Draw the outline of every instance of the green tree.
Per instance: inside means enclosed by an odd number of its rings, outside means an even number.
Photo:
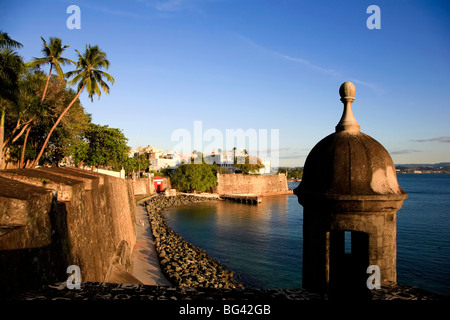
[[[45,97],[52,72],[54,67],[56,71],[59,79],[64,83],[64,74],[62,70],[61,65],[69,64],[70,63],[75,65],[76,63],[70,59],[64,58],[61,56],[64,50],[70,46],[62,46],[62,40],[59,38],[49,37],[49,45],[42,36],[41,39],[43,42],[43,46],[42,50],[43,56],[42,58],[35,58],[27,65],[31,67],[36,66],[40,66],[49,63],[50,67],[45,86],[42,94],[41,101],[43,101]]]
[[[0,49],[18,49],[23,47],[23,45],[19,42],[15,40],[12,39],[7,33],[0,30]]]
[[[26,132],[23,141],[21,151],[21,156],[19,166],[23,168],[25,157],[27,144],[29,135],[34,123],[40,121],[48,116],[47,110],[47,106],[43,105],[39,97],[42,90],[42,86],[45,80],[44,74],[39,70],[34,71],[28,67],[20,80],[19,100],[16,124],[12,131],[12,134],[21,127],[20,131],[12,138],[11,142],[13,143],[20,137],[21,137],[24,131]]]
[[[297,179],[301,179],[303,174],[303,168],[298,167],[292,168],[283,167],[279,167],[277,173],[281,173],[286,174],[288,180]]]
[[[60,125],[56,128],[47,146],[48,156],[44,158],[52,163],[57,164],[65,157],[71,156],[73,150],[72,145],[76,144],[84,138],[86,130],[88,129],[91,123],[91,116],[85,112],[85,110],[78,100],[71,108],[66,115],[61,121]],[[71,89],[65,91],[63,95],[66,103],[71,100],[76,93]]]
[[[213,172],[211,166],[206,164],[182,164],[175,170],[171,177],[171,182],[176,186],[178,190],[185,192],[192,192],[196,190],[202,192],[208,191],[209,190],[217,185],[217,179]]]
[[[139,171],[145,170],[143,171],[148,171],[150,165],[150,161],[148,158],[148,153],[144,153],[146,154],[141,154],[137,157],[128,157],[128,158],[124,166],[124,169],[126,173],[127,174],[133,171]]]
[[[89,97],[93,102],[93,97],[96,93],[100,99],[102,90],[107,94],[109,94],[109,87],[103,78],[112,83],[114,83],[114,78],[100,69],[109,69],[110,63],[106,56],[106,53],[99,49],[98,46],[94,46],[86,45],[86,50],[82,55],[77,49],[76,51],[78,55],[77,69],[73,71],[69,71],[66,75],[68,78],[73,77],[68,83],[72,85],[77,85],[77,94],[60,115],[50,130],[44,142],[38,155],[33,163],[33,166],[37,165],[46,147],[53,132],[61,120],[70,108],[78,99],[82,91],[86,88]]]
[[[46,77],[40,70],[33,72],[29,70],[22,78],[20,85],[19,101],[20,113],[16,114],[17,119],[17,123],[21,122],[23,126],[21,130],[15,136],[11,141],[11,134],[8,138],[12,145],[17,137],[21,147],[11,145],[11,149],[9,155],[9,161],[14,162],[19,162],[20,167],[30,167],[37,155],[41,146],[54,122],[64,108],[73,98],[76,94],[71,88],[67,89],[63,83],[52,77],[48,87],[48,91],[44,102],[41,102],[40,94],[37,92],[42,92]],[[68,112],[54,132],[42,156],[43,161],[57,164],[63,158],[70,155],[72,151],[71,146],[81,137],[87,128],[90,121],[90,115],[86,114],[84,109],[78,100]],[[28,125],[25,136],[19,137],[21,133]],[[7,132],[13,132],[17,128],[13,128]]]
[[[6,32],[0,31],[0,166],[3,160],[5,132],[5,121],[7,110],[12,108],[17,105],[17,95],[19,87],[19,80],[20,74],[24,67],[23,59],[14,51],[12,49],[21,48],[22,44],[10,38]]]
[[[164,168],[162,168],[159,170],[160,172],[159,176],[165,176],[170,177],[172,173],[172,169],[168,165]]]
[[[214,162],[211,166],[211,169],[214,175],[217,177],[217,173],[224,174],[229,174],[228,170],[224,167],[220,167],[216,164]]]
[[[75,166],[80,167],[83,165],[85,160],[86,160],[89,149],[89,143],[83,138],[79,138],[81,139],[76,139],[72,145],[70,146],[71,150],[71,156],[73,157],[73,161]]]
[[[84,138],[87,143],[87,148],[83,147],[84,158],[77,158],[76,161],[82,161],[88,165],[97,167],[102,166],[115,170],[119,170],[127,165],[129,147],[127,145],[128,140],[124,135],[120,129],[110,128],[106,125],[103,126],[91,123],[85,133]]]
[[[264,167],[264,166],[259,158],[256,159],[256,163],[250,163],[250,159],[248,155],[247,155],[245,157],[245,163],[243,164],[235,164],[236,168],[242,170],[243,173],[246,174],[255,173],[259,171],[260,169]],[[243,151],[247,154],[246,152],[246,150]]]
[[[43,46],[42,50],[43,56],[42,58],[33,58],[33,60],[26,65],[29,67],[39,67],[45,64],[49,63],[50,67],[49,71],[41,97],[41,102],[43,102],[46,95],[47,91],[50,81],[53,69],[54,68],[57,74],[57,78],[63,83],[65,82],[64,74],[62,70],[61,65],[70,64],[68,63],[75,64],[75,62],[69,59],[65,58],[61,56],[64,50],[70,46],[62,46],[62,39],[50,37],[48,45],[43,37],[40,38],[43,42]],[[24,158],[29,134],[36,119],[37,118],[33,118],[27,125],[28,126],[22,148],[22,153],[20,163],[21,168],[24,162]]]

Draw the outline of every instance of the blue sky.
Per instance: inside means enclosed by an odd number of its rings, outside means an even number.
[[[25,46],[18,52],[27,60],[39,56],[42,45],[40,38],[59,37],[70,47],[65,53],[66,57],[76,59],[75,49],[83,51],[86,44],[97,45],[106,52],[111,64],[109,72],[117,80],[111,88],[111,93],[91,102],[86,93],[82,93],[81,102],[96,123],[122,129],[132,147],[151,145],[170,150],[179,143],[170,138],[176,129],[186,129],[194,137],[194,121],[201,121],[203,132],[213,129],[224,134],[227,129],[255,130],[258,134],[267,130],[269,143],[274,129],[279,131],[279,164],[283,166],[302,166],[311,148],[324,137],[333,132],[342,114],[342,106],[338,92],[339,86],[345,81],[353,81],[357,90],[353,111],[362,131],[382,143],[390,153],[395,163],[421,163],[450,162],[450,4],[446,1],[355,0],[343,1],[256,0],[156,0],[98,1],[77,0],[63,1],[0,1],[0,28]],[[367,29],[366,22],[370,15],[365,10],[373,3],[381,8],[381,29]],[[81,29],[68,29],[66,23],[70,15],[65,10],[72,4],[81,7]]]

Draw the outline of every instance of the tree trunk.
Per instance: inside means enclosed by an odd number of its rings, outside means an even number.
[[[4,133],[4,126],[6,110],[4,108],[1,110],[0,127],[0,169],[1,169],[3,157],[3,151]]]
[[[45,87],[44,88],[43,94],[41,98],[41,103],[44,100],[48,86],[51,75],[52,70],[52,66],[54,65],[50,64],[50,70],[47,78]]]
[[[55,123],[52,127],[38,155],[34,161],[33,161],[32,165],[33,169],[38,163],[50,139],[51,135],[58,125],[62,118],[67,112],[76,100],[77,100],[84,88],[84,84],[80,89],[75,97],[70,103],[64,110],[58,118]]]
[[[31,129],[31,127],[30,125],[27,129],[24,140],[22,148],[21,158],[19,166],[21,168],[25,167],[23,165],[25,152],[28,136]]]

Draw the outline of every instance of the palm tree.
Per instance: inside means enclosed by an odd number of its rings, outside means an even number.
[[[24,46],[22,44],[14,40],[9,37],[8,33],[4,32],[0,30],[0,49],[16,49],[21,48]]]
[[[10,38],[6,32],[0,31],[0,110],[0,164],[1,166],[3,155],[4,133],[4,129],[6,113],[6,108],[8,103],[17,104],[18,82],[20,73],[24,64],[22,59],[13,49],[22,47],[22,44]]]
[[[27,65],[31,67],[50,63],[50,68],[47,79],[41,99],[42,102],[45,97],[52,71],[54,67],[56,71],[60,80],[64,82],[64,74],[60,66],[70,63],[76,65],[76,63],[70,59],[64,58],[61,56],[64,50],[70,46],[62,46],[62,40],[58,38],[50,37],[49,40],[49,45],[42,36],[43,45],[43,49],[41,50],[44,56],[41,58],[35,58]]]
[[[42,36],[43,45],[42,52],[44,56],[41,58],[33,58],[33,61],[27,64],[28,67],[40,66],[49,63],[50,65],[50,69],[46,81],[45,85],[44,90],[41,97],[41,102],[43,101],[46,95],[51,75],[54,67],[56,71],[59,79],[64,83],[64,74],[61,68],[61,65],[65,65],[69,63],[76,64],[75,62],[69,59],[65,58],[61,56],[64,50],[70,46],[62,46],[62,40],[58,38],[50,37],[49,40],[49,45]],[[27,142],[27,139],[31,129],[33,120],[26,125],[27,127],[24,142],[22,148],[22,154],[20,164],[21,167],[23,164],[23,159]]]
[[[89,98],[93,101],[93,97],[96,93],[100,99],[102,89],[108,95],[110,90],[106,82],[101,78],[106,78],[106,80],[114,84],[114,78],[109,74],[100,69],[109,69],[110,62],[107,60],[106,53],[99,49],[98,46],[94,46],[86,45],[86,49],[83,55],[77,50],[75,50],[78,55],[78,61],[76,65],[77,69],[73,71],[69,71],[64,75],[68,78],[73,77],[69,82],[70,85],[77,85],[78,92],[74,98],[60,115],[51,129],[37,157],[33,163],[33,167],[37,165],[47,145],[51,135],[63,117],[79,97],[81,93],[85,88],[87,89]]]

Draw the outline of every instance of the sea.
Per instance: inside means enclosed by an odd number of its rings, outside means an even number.
[[[302,288],[302,239],[303,209],[295,195],[266,196],[260,205],[241,204],[230,200],[192,204],[167,209],[163,213],[170,227],[178,233],[186,240],[206,251],[209,255],[217,259],[229,269],[234,271],[242,283],[247,286],[266,289]],[[450,296],[450,174],[398,174],[399,185],[409,194],[402,207],[397,214],[397,282],[436,293]],[[296,188],[298,183],[289,183],[289,188]]]

